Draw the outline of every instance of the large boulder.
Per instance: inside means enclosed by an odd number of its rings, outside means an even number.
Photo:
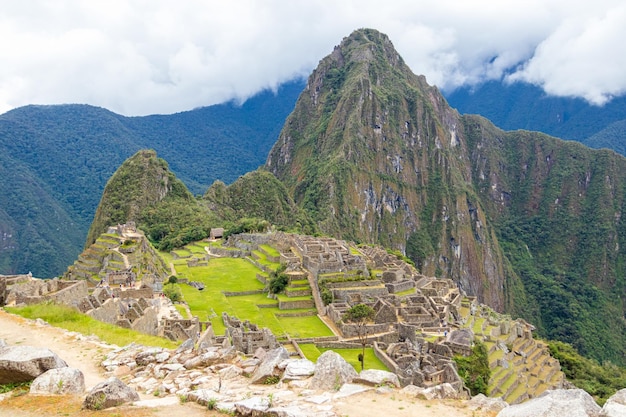
[[[94,410],[100,410],[121,405],[125,403],[131,402],[139,400],[139,396],[136,391],[129,387],[117,378],[112,377],[98,384],[88,393],[83,403],[83,408]]]
[[[626,417],[626,389],[622,389],[609,398],[604,405],[600,413],[600,416],[605,417]]]
[[[496,417],[559,417],[563,416],[572,417],[598,417],[600,414],[600,408],[589,394],[581,389],[574,389],[570,390],[560,389],[558,390],[547,390],[540,396],[523,403],[509,406],[498,413]]]
[[[85,390],[85,382],[83,373],[79,370],[74,368],[64,367],[49,370],[39,376],[31,383],[30,390],[31,394],[57,395],[74,394],[82,394]]]
[[[355,378],[352,382],[365,385],[372,386],[381,386],[386,385],[398,388],[400,387],[400,383],[397,375],[391,372],[382,370],[369,369],[361,371],[357,378]]]
[[[256,384],[263,384],[269,382],[272,377],[280,378],[282,371],[279,367],[281,363],[290,358],[289,353],[284,347],[280,346],[279,347],[271,350],[266,353],[258,367],[251,376],[251,383]]]
[[[338,390],[343,384],[352,382],[358,375],[353,366],[347,362],[336,352],[329,350],[320,355],[316,363],[315,373],[309,386],[311,389],[330,390]]]
[[[48,370],[58,368],[67,367],[67,363],[49,349],[29,346],[5,346],[0,349],[0,384],[18,383],[31,381]]]

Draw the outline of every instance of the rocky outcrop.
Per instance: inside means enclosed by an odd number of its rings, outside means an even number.
[[[498,413],[497,417],[560,417],[564,416],[573,417],[599,417],[601,409],[587,392],[581,389],[574,389],[570,390],[549,390],[539,397],[530,400],[524,403],[510,406],[504,409]]]
[[[117,406],[134,401],[139,401],[139,396],[136,391],[129,387],[116,377],[111,377],[105,381],[96,385],[88,394],[83,403],[83,408],[94,410],[100,410]]]
[[[316,363],[315,374],[311,380],[310,385],[310,389],[333,390],[338,390],[343,384],[352,382],[358,375],[354,368],[348,363],[336,352],[329,350],[320,355]]]
[[[284,347],[281,346],[266,353],[258,367],[251,377],[251,382],[255,384],[260,384],[268,382],[272,378],[279,378],[282,374],[282,370],[279,369],[279,365],[286,360],[289,359],[289,354]]]
[[[58,368],[67,367],[67,363],[56,354],[48,349],[29,346],[9,346],[0,349],[0,384],[18,383],[31,381],[48,370]]]
[[[39,376],[31,383],[30,390],[31,394],[55,395],[76,394],[82,394],[85,390],[85,381],[83,373],[78,369],[67,367],[48,370]]]

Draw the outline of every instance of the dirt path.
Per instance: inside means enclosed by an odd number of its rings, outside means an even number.
[[[99,342],[86,340],[82,337],[78,338],[63,330],[47,325],[39,325],[32,321],[21,318],[0,310],[0,337],[9,345],[23,345],[47,348],[56,353],[72,367],[81,370],[85,377],[85,383],[88,390],[105,378],[103,371],[98,365],[110,350],[116,348]]]

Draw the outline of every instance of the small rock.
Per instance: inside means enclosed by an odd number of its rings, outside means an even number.
[[[49,370],[39,376],[31,383],[30,390],[31,394],[57,395],[70,394],[82,394],[85,390],[84,374],[80,370],[73,368],[65,367]]]
[[[284,372],[282,380],[286,382],[288,381],[305,379],[309,377],[314,374],[315,370],[315,364],[311,361],[307,359],[291,359],[286,362],[286,366],[284,366]]]
[[[270,408],[270,404],[268,398],[256,397],[251,397],[251,398],[236,402],[234,405],[236,410],[239,415],[245,416],[262,415]]]
[[[289,358],[289,354],[285,348],[280,345],[278,348],[268,351],[259,365],[251,377],[251,383],[256,384],[265,384],[271,377],[280,377],[280,372],[278,369],[278,365],[285,360]]]
[[[83,403],[83,408],[94,410],[100,410],[120,405],[126,403],[140,400],[139,396],[136,391],[133,390],[117,378],[112,377],[98,384],[89,392]]]
[[[483,394],[478,394],[470,399],[467,403],[468,407],[473,410],[480,410],[489,412],[496,413],[507,407],[509,404],[500,397],[496,398],[488,397]]]
[[[378,386],[387,385],[396,387],[400,387],[400,383],[397,375],[391,372],[381,370],[369,369],[361,371],[357,378],[354,379],[353,382],[370,386]]]

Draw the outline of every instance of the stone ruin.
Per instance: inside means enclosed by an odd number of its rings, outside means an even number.
[[[101,284],[106,284],[110,286],[117,285],[123,285],[129,287],[134,286],[136,279],[136,273],[132,271],[130,267],[123,270],[116,271],[112,271],[107,273],[106,277]]]
[[[88,294],[87,283],[81,280],[77,281],[68,281],[57,279],[42,280],[34,278],[29,274],[27,275],[20,275],[4,276],[1,280],[4,284],[4,304],[24,304],[28,305],[46,302],[51,302],[72,305],[75,300],[83,297]]]
[[[107,233],[112,234],[116,234],[121,237],[137,233],[136,225],[134,221],[130,221],[124,224],[117,224],[116,226],[112,226],[108,228]]]
[[[261,329],[255,324],[251,323],[247,320],[242,321],[234,317],[230,316],[224,311],[222,318],[226,328],[225,334],[237,351],[243,352],[245,354],[253,354],[257,349],[262,348],[266,350],[274,349],[280,346],[276,338],[270,330],[266,328]]]

